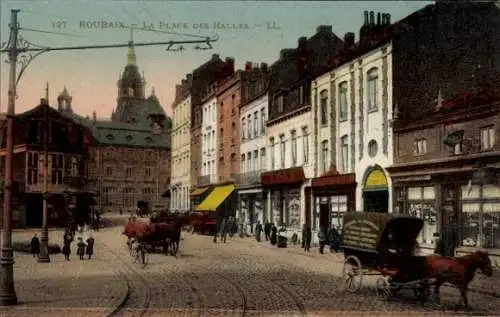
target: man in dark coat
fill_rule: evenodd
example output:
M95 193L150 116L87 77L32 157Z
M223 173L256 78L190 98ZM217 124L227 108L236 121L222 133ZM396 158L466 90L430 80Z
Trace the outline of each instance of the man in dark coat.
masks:
M91 236L87 239L86 243L87 242L86 254L88 255L88 259L90 260L92 255L93 255L94 243L95 241L93 237Z
M258 221L255 228L255 235L257 242L260 242L261 240L261 234L263 230L262 225L260 222L261 221Z
M31 238L30 247L30 251L34 258L38 256L40 252L40 241L36 234L35 233L32 239Z
M264 230L265 236L266 241L269 241L270 238L271 228L272 227L270 222L268 221L267 220L264 226Z
M327 228L323 227L320 227L318 231L319 249L320 254L323 254L324 252L324 246L326 245L327 241Z
M276 245L277 243L277 227L273 224L272 224L270 237L270 241L271 245Z
M329 231L328 236L328 242L330 247L330 251L333 252L338 252L340 251L341 241L342 239L340 234L334 226L332 226Z
M307 253L308 252L310 251L310 247L312 238L312 233L311 228L305 228L304 231L304 241L303 246L304 244L304 249Z
M85 249L85 244L82 239L83 238L78 238L77 249L77 255L79 256L80 260L82 260L84 259Z

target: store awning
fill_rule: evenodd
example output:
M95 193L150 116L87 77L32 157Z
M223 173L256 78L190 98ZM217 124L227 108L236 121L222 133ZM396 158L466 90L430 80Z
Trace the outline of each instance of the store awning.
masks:
M190 196L199 196L203 194L208 191L209 187L204 187L206 188L197 188L193 189L193 190L190 194Z
M216 210L234 190L235 186L233 185L227 185L223 186L219 186L214 188L213 190L205 199L196 209L198 211L216 211Z

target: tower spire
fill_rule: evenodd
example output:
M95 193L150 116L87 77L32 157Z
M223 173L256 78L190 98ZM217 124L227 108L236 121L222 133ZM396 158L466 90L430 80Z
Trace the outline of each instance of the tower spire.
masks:
M133 28L130 28L130 36L129 47L127 55L127 64L130 65L135 65L136 63L136 56L133 44Z
M45 93L45 98L47 102L47 104L51 104L49 102L49 84L47 80L46 84Z

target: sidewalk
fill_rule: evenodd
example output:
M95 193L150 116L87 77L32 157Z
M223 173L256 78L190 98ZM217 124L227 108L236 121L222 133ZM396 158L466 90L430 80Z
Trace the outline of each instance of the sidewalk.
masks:
M23 315L30 316L44 314L48 316L106 316L121 303L127 294L128 290L126 283L120 275L118 270L119 264L110 254L106 254L101 242L106 237L106 233L93 232L96 241L93 260L79 260L75 253L76 246L72 245L72 253L69 261L65 261L62 254L51 255L51 263L39 263L30 254L15 253L14 258L15 262L14 266L15 286L19 305L0 309L0 316L18 316ZM12 241L22 241L31 238L32 232L14 232ZM53 243L62 243L62 232L52 231L49 234L49 241Z

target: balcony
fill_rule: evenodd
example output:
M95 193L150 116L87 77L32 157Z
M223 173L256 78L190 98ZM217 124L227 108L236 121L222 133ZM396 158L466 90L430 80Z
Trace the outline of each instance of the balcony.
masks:
M81 189L84 187L85 183L85 178L84 178L80 176L65 176L63 179L63 183L69 186L70 187L77 189Z
M257 171L252 171L243 173L235 174L235 181L236 185L243 186L255 185L259 185L261 182L261 175L263 171L264 170L255 170Z
M211 175L205 175L203 176L199 176L198 179L198 185L207 185L211 183Z

